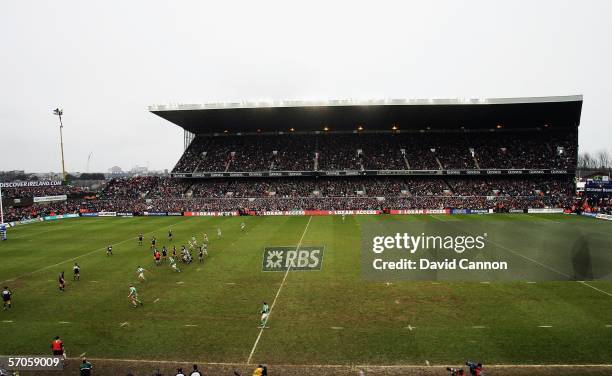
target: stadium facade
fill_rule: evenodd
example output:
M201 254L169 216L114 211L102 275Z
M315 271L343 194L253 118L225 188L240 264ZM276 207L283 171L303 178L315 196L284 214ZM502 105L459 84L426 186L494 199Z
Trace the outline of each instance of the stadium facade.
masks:
M225 103L197 105L161 105L148 107L151 112L183 128L185 133L186 150L171 176L196 178L219 177L343 176L370 175L382 176L413 175L517 175L575 174L578 134L583 96L573 96L528 98L407 100L301 102L297 101ZM491 139L503 150L505 138L519 143L522 136L540 142L532 147L554 148L552 159L563 157L564 163L510 164L506 161L484 167L479 146ZM344 153L362 160L361 163L325 166L326 150L325 140L335 136L349 141L350 145L337 145ZM314 162L305 164L310 168L288 169L284 162L275 163L296 138L310 146L299 157ZM247 169L238 161L245 158L245 138L248 145L260 144L265 161ZM406 162L390 165L367 163L370 157L383 157L385 152L402 155ZM459 152L458 157L472 159L467 164L445 163L443 153ZM417 149L426 158L434 160L436 164L424 165L410 159L411 151ZM379 151L368 150L368 144L377 142ZM209 164L212 156L222 166ZM226 154L217 155L220 147L225 149Z

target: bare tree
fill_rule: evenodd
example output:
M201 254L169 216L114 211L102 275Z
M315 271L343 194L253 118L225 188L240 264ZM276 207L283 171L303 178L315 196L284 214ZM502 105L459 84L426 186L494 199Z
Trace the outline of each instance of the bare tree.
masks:
M580 168L587 169L593 168L594 160L588 152L584 152L579 155L578 161L578 165Z
M606 168L610 167L610 163L611 159L609 154L607 150L604 149L597 152L596 156L598 167L602 168Z

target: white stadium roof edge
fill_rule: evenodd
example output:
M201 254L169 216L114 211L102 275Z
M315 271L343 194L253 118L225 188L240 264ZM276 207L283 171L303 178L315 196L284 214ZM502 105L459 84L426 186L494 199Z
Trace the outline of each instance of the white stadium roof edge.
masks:
M213 110L228 109L271 108L288 107L286 108L305 107L354 106L409 105L482 105L507 104L550 103L569 102L583 101L583 95L568 95L565 96L525 97L503 98L465 98L443 99L383 99L361 100L354 99L332 100L315 100L311 101L305 100L285 100L279 101L267 100L232 102L221 102L198 104L178 104L156 105L147 106L150 112L159 111Z

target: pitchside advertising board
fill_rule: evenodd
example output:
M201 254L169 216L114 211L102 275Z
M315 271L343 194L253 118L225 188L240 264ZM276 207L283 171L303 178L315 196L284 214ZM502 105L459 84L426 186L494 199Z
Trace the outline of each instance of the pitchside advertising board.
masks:
M41 180L39 181L22 181L4 182L0 182L0 188L25 187L29 187L52 186L58 186L62 185L62 181L58 180Z
M585 191L587 195L592 196L606 196L612 194L612 181L588 181L585 185Z
M291 246L276 246L274 247L267 247L264 249L262 263L262 271L267 272L304 271L317 271L322 269L325 246L305 246L301 247Z
M212 212L184 212L183 215L186 216L238 216L240 212L236 211L228 211L222 212L214 211Z
M317 216L340 215L375 215L382 214L382 210L295 210L291 211L262 211L252 212L252 215L263 216Z
M33 202L36 203L49 202L62 201L66 201L67 199L67 195L58 195L54 196L47 196L33 197Z
M397 176L420 175L426 176L439 175L557 175L574 174L574 170L558 169L472 169L468 170L367 170L363 171L357 170L327 171L286 171L264 172L213 172L191 173L175 173L171 174L172 177L189 178L216 178L239 177L285 177L308 176L368 176L372 175L377 176Z

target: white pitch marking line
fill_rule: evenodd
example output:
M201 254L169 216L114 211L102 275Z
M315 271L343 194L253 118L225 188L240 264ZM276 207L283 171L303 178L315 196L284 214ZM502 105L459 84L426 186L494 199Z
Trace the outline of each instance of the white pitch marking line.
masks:
M537 327L541 328L552 328L552 326L550 325L541 325Z
M190 324L186 324L183 326L188 327L196 327L199 325Z
M13 320L2 320L3 323L13 323Z
M232 282L228 282L230 283L226 283L226 285L236 285L236 283Z
M86 355L88 353L86 352L83 353L78 356L81 357L82 357Z
M605 325L607 329L608 328L612 328L612 325Z
M408 327L404 327L410 330L408 331L413 331L411 330L415 329L417 328L410 325L406 326Z
M286 279L291 268L291 264L287 269L282 280L278 290L273 301L268 314L268 321L270 317L278 297L279 296ZM247 364L250 364L253 355L255 351L259 341L263 333L264 328L261 328L249 356L247 360ZM308 229L312 219L312 216L310 216L296 248L296 251L298 251L301 245L305 235Z
M488 281L482 281L479 283L484 284L490 284L490 282Z
M331 327L331 329L336 330L341 330L345 328L341 327L338 327L335 326Z
M154 303L156 303L160 301L160 298L158 298L154 300Z
M182 281L178 281L180 282L177 282L175 283L180 285L185 283Z
M472 326L473 329L484 329L487 327L485 326Z
M496 245L501 248L506 250L522 258L532 262L540 266L558 274L567 278L570 280L573 278L567 274L557 270L547 265L542 263L527 256L521 254L497 242L489 240L489 242ZM584 281L578 281L582 284L595 290L612 297L612 293L602 290L596 287L591 285ZM434 216L431 216L434 218L440 220Z
M536 282L532 281L528 281L525 283L530 284L536 284Z
M57 323L62 324L68 324L71 322L65 321L60 321Z
M606 291L600 289L591 285L584 281L580 281L578 282L593 289L600 292L605 294L609 296L612 296L612 294Z
M490 243L495 244L500 247L516 255L534 263L549 270L554 272L569 279L573 278L567 274L557 270L545 264L539 262L529 257L523 255L499 243L489 240ZM591 285L584 281L577 281L580 283L595 290L612 297L612 293L602 290ZM440 220L434 216L431 217Z
M129 324L128 322L124 322L120 324L120 327L123 327Z
M438 282L432 282L432 285L439 285L442 283Z
M93 283L98 283L98 281L96 280L93 280L89 282Z

